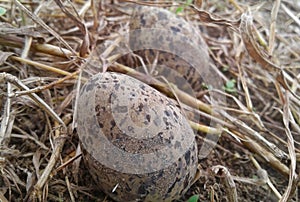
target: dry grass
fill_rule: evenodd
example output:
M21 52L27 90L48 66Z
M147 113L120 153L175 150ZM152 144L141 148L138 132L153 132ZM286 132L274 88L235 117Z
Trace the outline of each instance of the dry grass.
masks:
M85 78L79 76L80 71L84 71L86 75L96 73L85 64L103 64L110 71L125 72L157 88L168 95L172 94L168 86L117 62L118 55L112 55L114 46L119 43L119 33L124 33L128 27L129 16L124 6L127 2L109 1L75 1L71 2L51 1L5 1L0 1L0 6L8 11L0 17L0 104L1 114L0 145L0 201L111 201L106 196L96 189L81 160L77 134L76 134L73 102L76 96L76 84L79 78L84 82ZM235 79L235 85L226 89L227 103L218 103L222 111L217 115L211 113L212 106L207 102L205 90L199 94L199 99L192 98L180 91L176 92L177 97L184 103L196 109L203 115L203 122L208 124L213 117L223 128L210 128L196 124L192 126L199 129L198 139L200 145L204 137L203 132L210 130L216 133L222 131L218 144L208 157L199 161L200 170L198 178L183 200L195 194L199 194L201 201L299 201L300 123L300 25L299 19L300 5L298 0L272 1L195 1L194 5L186 6L182 15L204 27L203 35L210 49L211 62L216 68L220 81L225 84ZM144 3L167 7L172 5L178 8L178 1L152 2ZM104 43L106 48L96 56L91 53ZM95 71L103 71L99 68Z

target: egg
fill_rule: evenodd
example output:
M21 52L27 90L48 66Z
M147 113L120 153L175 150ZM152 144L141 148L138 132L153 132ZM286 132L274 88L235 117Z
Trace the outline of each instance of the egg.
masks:
M181 111L176 102L148 85L128 75L113 72L97 73L87 81L82 88L78 99L77 128L85 164L97 186L105 193L116 201L172 201L180 198L190 187L197 169L197 146L194 134L187 120Z
M157 72L157 75L163 76L165 78L170 82L176 84L178 88L188 93L194 97L195 93L191 91L200 91L203 83L209 83L215 79L209 67L209 57L207 44L206 44L198 27L193 26L193 22L189 22L167 9L145 6L137 6L133 13L129 24L130 30L128 35L130 39L128 43L131 51L133 51L143 59L145 64L149 61L151 67L155 64L153 69L149 68L149 72ZM144 67L143 67L138 70L143 71Z

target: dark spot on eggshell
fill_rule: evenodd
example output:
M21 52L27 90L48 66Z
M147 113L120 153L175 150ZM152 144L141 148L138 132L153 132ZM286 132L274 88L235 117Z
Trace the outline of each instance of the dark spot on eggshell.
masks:
M143 109L144 106L141 102L138 107L138 111L140 112L144 110Z
M93 90L96 85L94 84L96 83L98 79L96 78L94 79L92 79L89 83L89 84L85 86L85 91L88 91Z
M164 12L158 12L157 17L158 15L158 20L162 21L168 19L167 17L168 17L166 13Z
M144 15L145 14L141 13L140 18L140 23L144 26L146 23L146 19L145 21Z
M178 141L176 141L175 146L175 148L179 148L181 145L182 144Z
M178 161L178 165L179 165L176 170L176 173L179 174L180 174L181 170L182 169L183 169L182 165L183 166L182 158L179 158Z
M174 111L173 110L173 114L176 120L177 119L179 118L178 114Z
M134 132L134 127L130 126L128 126L128 131L133 132Z
M175 33L180 32L181 29L177 27L173 26L170 27L173 32Z
M146 119L149 123L151 121L151 117L148 113L146 116Z
M98 86L98 88L106 89L107 87L107 85L105 84L100 85L102 86Z
M171 114L172 113L168 110L166 110L163 112L167 115L165 116L170 116Z
M116 91L118 91L120 86L120 83L116 83L114 86Z
M147 87L143 84L140 84L139 87L144 91L145 91L145 87Z
M185 155L185 160L188 166L190 163L191 152L189 151L187 151Z

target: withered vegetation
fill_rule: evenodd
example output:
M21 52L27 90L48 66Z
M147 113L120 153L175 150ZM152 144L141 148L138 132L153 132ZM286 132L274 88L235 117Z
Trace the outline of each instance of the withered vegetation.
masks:
M126 73L155 87L165 94L172 95L183 103L197 110L201 116L201 124L190 122L194 129L198 129L197 140L201 146L206 132L220 137L217 144L207 157L199 160L199 172L194 184L181 200L185 201L191 196L198 194L201 201L298 201L300 197L299 187L300 183L300 43L300 4L298 0L253 1L236 0L224 1L193 1L193 5L181 1L140 1L139 4L163 7L174 10L181 8L178 14L201 27L204 38L209 47L210 62L223 85L224 89L211 89L208 82L203 91L199 92L197 99L190 97L179 90L170 90L168 85L152 77L138 72L123 64L119 54L114 54L114 50L122 40L121 35L128 30L128 23L131 16L127 6L137 4L134 0L68 1L14 1L0 1L0 9L7 10L0 18L0 104L1 114L0 145L0 201L112 201L96 188L82 161L78 137L76 133L75 104L79 82L84 83L87 77L99 71L113 71ZM213 107L209 101L209 92L214 92L226 96L226 103L218 103L218 114L212 113ZM221 125L216 127L210 125L210 119Z

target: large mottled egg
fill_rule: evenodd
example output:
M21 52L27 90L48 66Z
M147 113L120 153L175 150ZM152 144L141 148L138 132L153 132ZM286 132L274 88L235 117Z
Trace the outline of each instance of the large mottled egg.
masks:
M95 74L82 88L78 101L77 126L85 164L99 188L116 201L170 201L180 198L190 186L196 172L197 164L197 147L194 134L187 120L174 100L170 99L155 89L142 82L124 74L108 72Z

